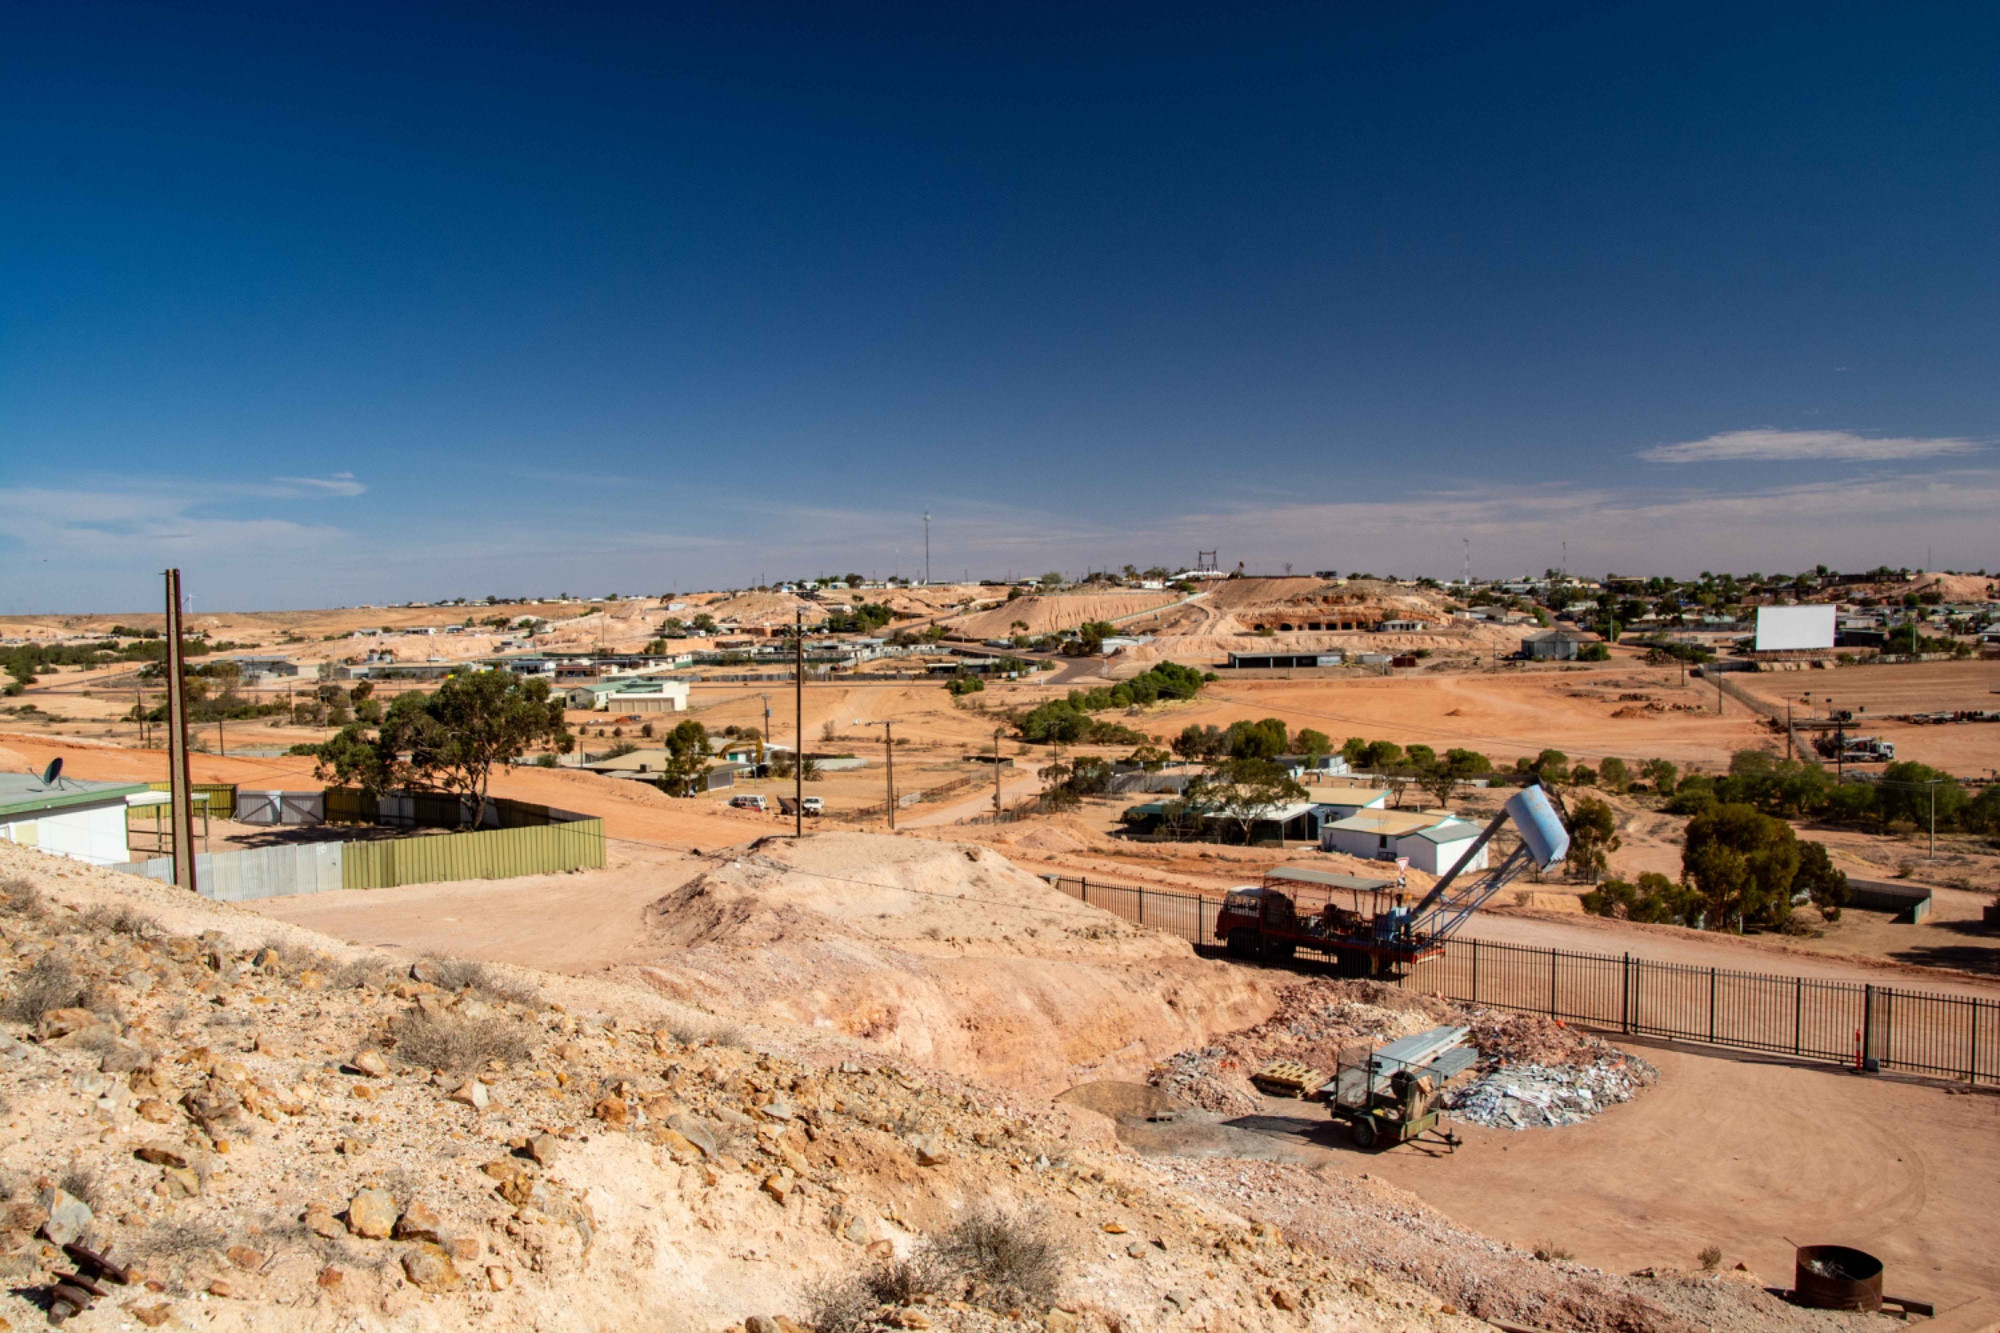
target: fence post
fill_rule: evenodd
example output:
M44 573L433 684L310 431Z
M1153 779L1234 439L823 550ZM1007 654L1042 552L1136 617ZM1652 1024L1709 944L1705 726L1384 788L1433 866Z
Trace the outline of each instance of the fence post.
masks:
M1864 985L1864 1007L1862 1031L1862 1069L1873 1073L1870 1068L1874 1034L1874 1001L1875 989L1872 984Z
M1717 983L1718 974L1716 967L1710 967L1711 981L1709 996L1709 1007L1708 1040L1711 1044L1715 1042L1716 1036Z
M1550 955L1549 1006L1547 1011L1552 1017L1558 1013L1557 998L1557 966L1559 951L1551 947Z
M1971 1004L1970 1039L1967 1067L1968 1071L1967 1076L1969 1084L1977 1081L1979 1048L1979 1022L1981 1001L1975 996Z
M1146 891L1141 887L1137 892L1138 903L1137 908L1138 924L1143 928L1146 924Z
M1806 1029L1806 978L1792 976L1792 1055L1798 1055L1798 1049L1804 1045L1804 1029Z
M1631 955L1627 951L1623 956L1621 968L1621 1033L1630 1034L1631 1030L1630 1004L1631 998Z
M1471 949L1471 989L1470 1002L1477 1003L1479 999L1479 957L1480 941L1476 937L1470 941Z

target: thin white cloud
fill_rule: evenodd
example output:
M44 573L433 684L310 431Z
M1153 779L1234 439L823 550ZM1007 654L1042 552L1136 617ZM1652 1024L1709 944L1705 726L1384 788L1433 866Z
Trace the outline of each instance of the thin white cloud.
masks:
M1639 451L1636 456L1645 461L1670 464L1735 461L1867 461L1902 460L1972 453L1985 448L1984 442L1956 437L1873 437L1845 431L1813 431L1761 428L1720 433L1698 440L1655 446Z
M293 494L306 495L322 495L348 497L358 496L366 492L366 486L357 480L352 472L339 472L323 478L282 476L273 479L282 486L295 488Z

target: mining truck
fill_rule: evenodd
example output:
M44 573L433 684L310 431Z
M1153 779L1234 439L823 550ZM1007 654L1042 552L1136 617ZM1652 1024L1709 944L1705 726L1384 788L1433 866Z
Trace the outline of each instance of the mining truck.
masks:
M1226 896L1215 923L1215 935L1234 956L1288 960L1301 951L1320 954L1343 971L1363 975L1396 973L1443 951L1444 944L1482 904L1530 868L1545 871L1564 860L1571 840L1558 799L1541 786L1530 786L1513 795L1458 862L1417 902L1398 883L1301 867L1277 867L1267 872L1259 885L1232 889ZM1521 843L1494 867L1461 875L1502 828L1511 822Z

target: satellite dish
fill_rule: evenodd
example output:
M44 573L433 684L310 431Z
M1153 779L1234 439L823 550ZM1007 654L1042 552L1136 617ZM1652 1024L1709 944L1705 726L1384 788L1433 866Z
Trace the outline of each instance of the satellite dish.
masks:
M51 759L41 775L41 784L45 787L51 786L57 782L60 777L63 766L63 759L59 756Z

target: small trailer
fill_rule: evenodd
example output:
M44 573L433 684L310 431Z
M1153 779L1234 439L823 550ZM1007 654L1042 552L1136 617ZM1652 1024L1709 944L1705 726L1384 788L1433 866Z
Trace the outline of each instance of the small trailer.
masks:
M1394 1042L1354 1059L1343 1058L1334 1078L1318 1090L1332 1118L1347 1125L1355 1146L1368 1152L1407 1143L1419 1144L1431 1152L1453 1153L1462 1141L1452 1130L1439 1128L1438 1096L1447 1081L1473 1064L1477 1054L1464 1043L1469 1030L1464 1027L1441 1027Z

